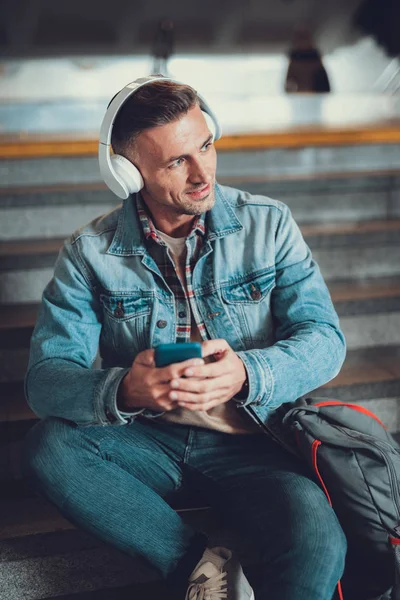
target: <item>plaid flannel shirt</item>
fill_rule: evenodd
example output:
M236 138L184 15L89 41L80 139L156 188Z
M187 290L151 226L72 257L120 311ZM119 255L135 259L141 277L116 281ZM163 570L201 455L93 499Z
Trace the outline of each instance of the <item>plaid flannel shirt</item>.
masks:
M168 253L168 247L158 234L154 224L147 210L143 199L138 194L137 207L138 213L146 240L149 253L156 263L167 284L173 292L175 298L176 328L176 342L189 342L191 337L192 315L203 341L209 339L204 322L198 310L193 292L192 277L193 269L198 259L206 232L205 225L205 213L197 217L189 234L186 239L186 246L187 250L185 270L186 288L181 283L174 263Z

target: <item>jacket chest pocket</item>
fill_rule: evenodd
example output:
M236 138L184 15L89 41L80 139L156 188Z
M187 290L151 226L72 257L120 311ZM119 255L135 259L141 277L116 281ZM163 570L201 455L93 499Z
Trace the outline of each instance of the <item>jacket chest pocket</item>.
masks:
M138 294L125 294L111 293L109 294L101 294L100 299L103 312L103 326L100 343L100 347L108 356L116 354L121 366L129 366L137 353L147 348L149 343L150 323L153 302L154 298Z
M240 330L240 335L246 345L251 347L255 343L261 341L270 343L274 343L274 334L270 303L271 293L275 286L275 270L269 270L262 273L258 273L240 282L229 283L221 291L222 300L232 320Z

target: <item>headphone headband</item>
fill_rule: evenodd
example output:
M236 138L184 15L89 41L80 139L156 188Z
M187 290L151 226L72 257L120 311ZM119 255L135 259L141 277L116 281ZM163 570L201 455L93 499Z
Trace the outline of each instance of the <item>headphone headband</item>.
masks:
M100 130L100 143L103 144L111 145L112 126L120 109L129 97L135 93L139 88L157 81L168 81L184 85L183 83L177 80L160 76L141 77L130 83L121 90L111 101L103 120ZM198 97L200 101L201 109L211 116L216 125L215 138L216 140L220 138L222 134L221 128L215 115L204 98L196 91Z

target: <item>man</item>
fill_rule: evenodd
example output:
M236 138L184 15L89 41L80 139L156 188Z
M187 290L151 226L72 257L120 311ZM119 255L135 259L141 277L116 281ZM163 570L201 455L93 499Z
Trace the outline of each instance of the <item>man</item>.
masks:
M193 88L168 80L150 80L128 96L112 122L112 146L124 170L132 168L141 180L141 192L129 196L121 206L75 233L60 253L53 278L44 292L42 308L33 337L26 386L30 406L44 420L33 429L27 443L26 459L28 476L70 520L130 555L146 557L177 590L173 598L220 600L331 600L343 570L346 545L343 533L319 486L307 476L303 464L273 440L269 419L275 408L318 387L336 375L344 359L345 345L327 289L287 207L280 202L221 186L215 183L216 155L211 132ZM183 523L168 502L187 483L202 494L247 541L256 556L258 580L249 581L228 548L209 548L206 536ZM153 347L162 342L201 340L203 358L155 368ZM102 368L92 368L100 341Z

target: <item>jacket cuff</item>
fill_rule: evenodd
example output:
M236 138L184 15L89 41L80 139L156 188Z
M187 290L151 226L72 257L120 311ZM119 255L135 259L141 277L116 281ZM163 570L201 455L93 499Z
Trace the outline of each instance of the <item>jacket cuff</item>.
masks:
M273 390L273 377L269 365L262 356L262 352L258 350L250 350L248 351L239 351L237 354L244 364L247 373L249 388L248 398L244 399L233 398L238 406L245 406L266 404L272 396Z
M123 379L130 369L115 367L107 370L107 375L94 390L94 406L97 418L101 425L122 425L127 423L135 417L142 413L145 409L139 409L130 413L120 412L117 406L117 396L119 387Z

